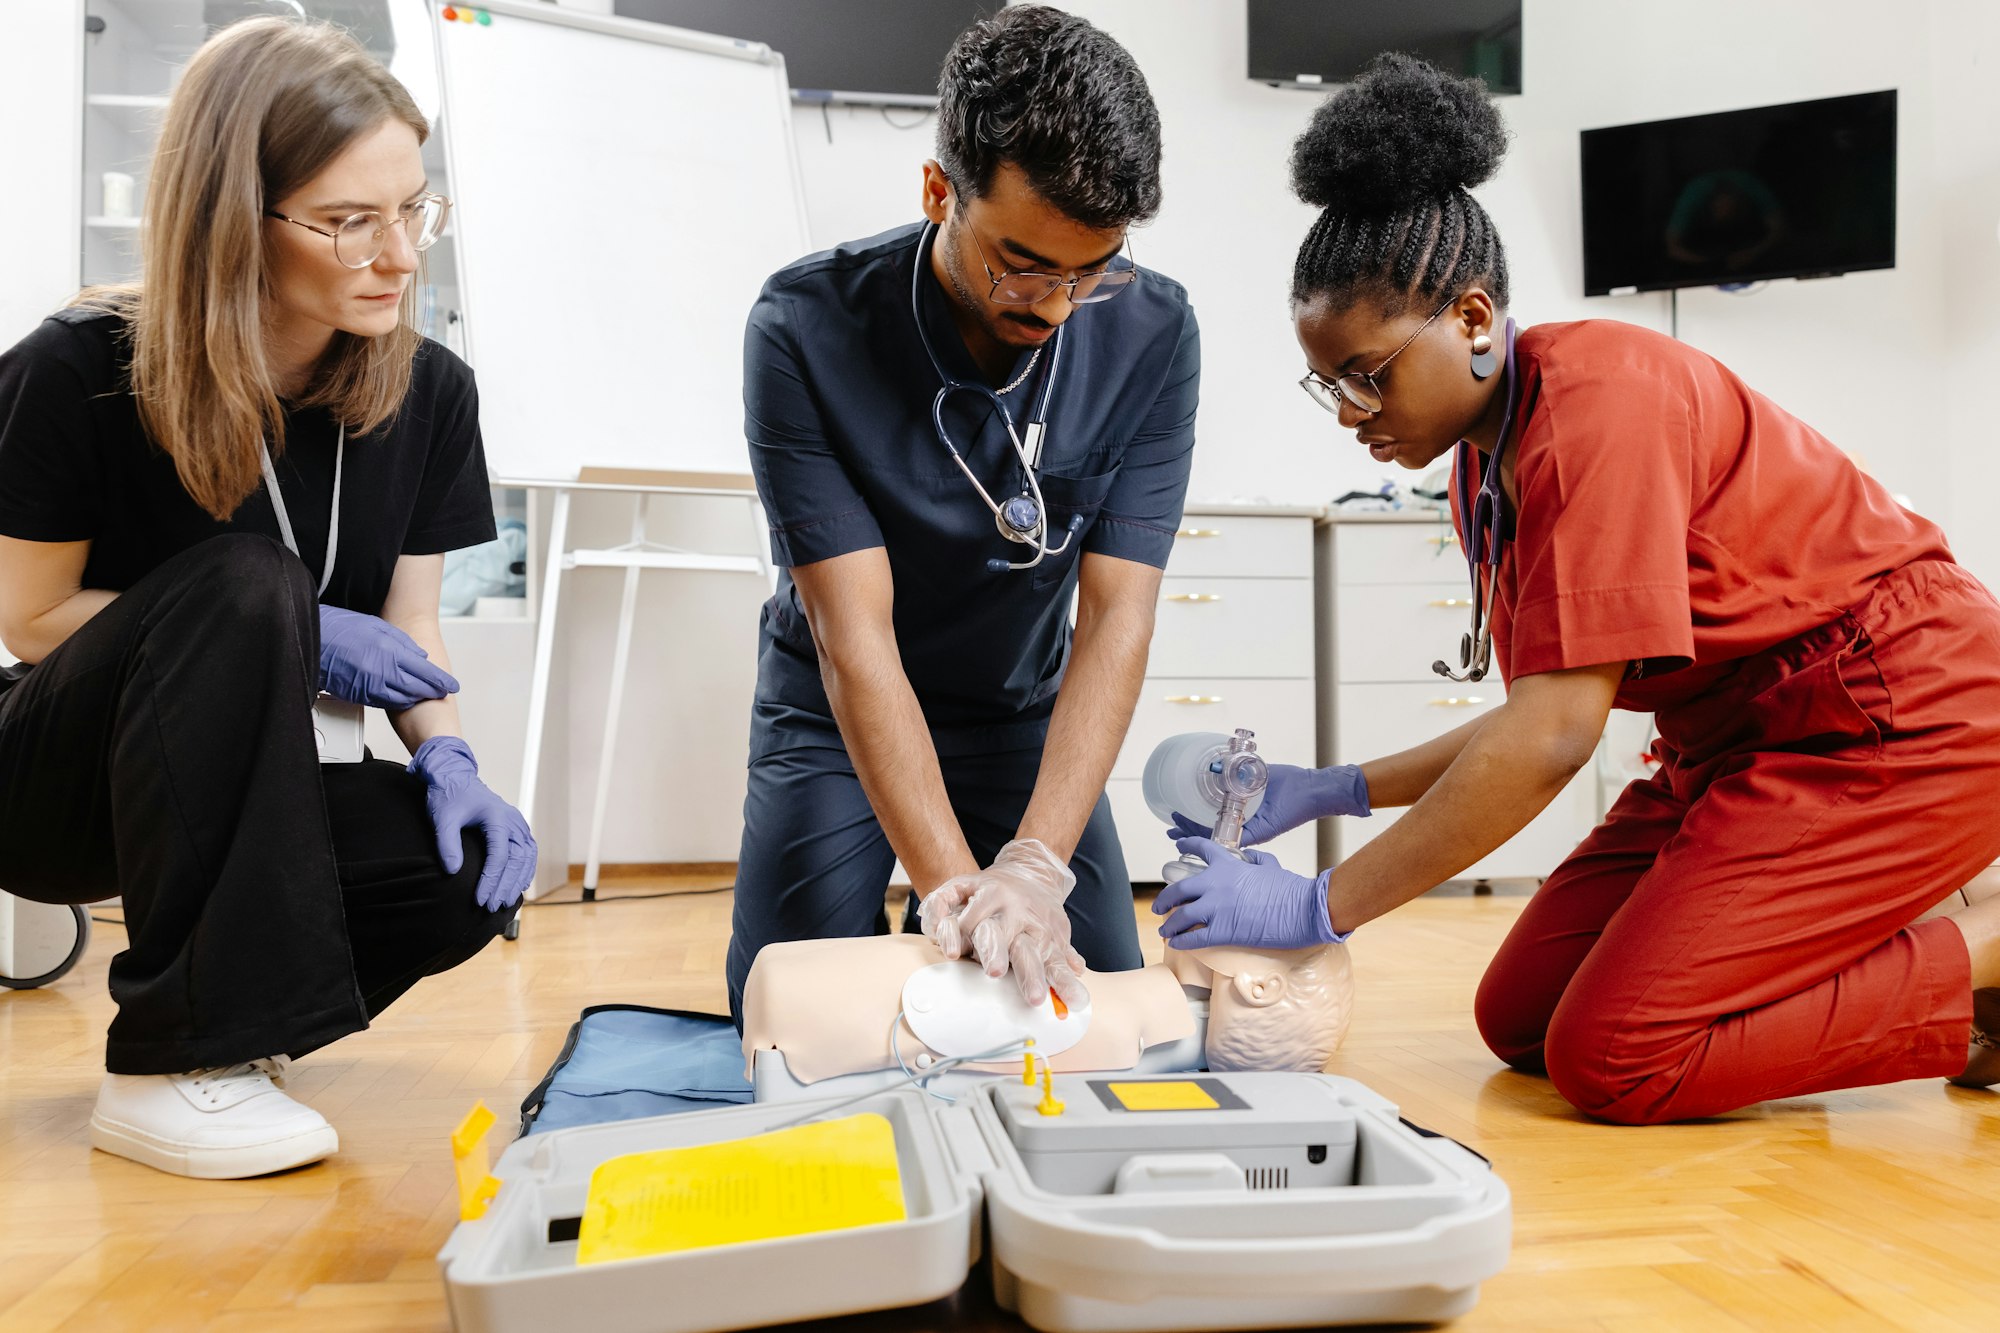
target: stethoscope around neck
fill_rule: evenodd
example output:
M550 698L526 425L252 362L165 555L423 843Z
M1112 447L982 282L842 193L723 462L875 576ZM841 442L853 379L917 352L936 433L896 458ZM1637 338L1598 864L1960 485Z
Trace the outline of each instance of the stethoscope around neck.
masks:
M1516 325L1510 317L1505 324L1506 348L1503 415L1496 443L1476 493L1470 485L1470 442L1460 441L1454 460L1454 481L1468 544L1467 555L1472 585L1470 630L1461 637L1459 670L1453 671L1443 659L1432 662L1432 671L1456 682L1471 683L1483 680L1490 669L1492 649L1492 612L1499 584L1499 570L1506 538L1506 519L1502 475L1502 466L1516 407Z
M992 572L1031 569L1067 550L1083 522L1081 513L1073 517L1058 546L1048 545L1048 509L1040 488L1038 474L1049 411L1063 349L1066 328L1059 325L1047 348L1048 357L1041 369L1029 416L1025 443L1002 396L1020 383L996 391L986 384L954 379L945 369L931 341L921 311L921 285L936 224L926 221L919 237L911 291L911 310L921 343L942 383L931 405L936 436L992 514L1001 537L1033 548L1032 558L1017 562L994 557L985 563ZM983 397L1002 423L1023 475L1021 493L997 502L955 447L943 418L948 399L961 392Z

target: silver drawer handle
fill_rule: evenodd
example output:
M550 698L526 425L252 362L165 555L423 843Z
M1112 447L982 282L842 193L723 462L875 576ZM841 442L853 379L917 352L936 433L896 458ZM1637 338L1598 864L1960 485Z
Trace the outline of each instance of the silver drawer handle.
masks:
M1175 535L1179 538L1217 538L1223 535L1223 530L1212 528L1181 528Z
M1479 696L1450 696L1452 697L1436 698L1429 700L1429 706L1438 707L1451 707L1458 708L1478 706L1485 702L1484 698Z
M1468 607L1472 605L1472 598L1447 597L1447 598L1430 599L1428 606L1439 608L1449 608Z
M1175 593L1166 595L1164 600L1171 602L1192 603L1210 603L1222 601L1222 594L1204 593Z
M1191 695L1173 695L1165 696L1165 701L1171 704L1190 705L1198 705L1219 704L1224 702L1223 696L1213 695L1189 694Z
M1450 533L1439 535L1434 535L1424 539L1429 543L1440 548L1458 544L1458 539L1456 533Z

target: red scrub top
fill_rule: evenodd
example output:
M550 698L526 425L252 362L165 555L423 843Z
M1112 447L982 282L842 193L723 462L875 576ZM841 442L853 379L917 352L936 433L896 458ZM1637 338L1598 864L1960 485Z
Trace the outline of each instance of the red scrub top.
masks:
M1830 441L1755 391L1711 356L1663 335L1621 322L1594 320L1538 326L1519 332L1515 347L1518 400L1511 440L1519 502L1502 565L1493 628L1495 656L1504 678L1621 660L1634 663L1616 699L1618 707L1652 712L1698 696L1738 660L1829 621L1864 598L1876 578L1917 560L1952 560L1941 529L1900 506ZM1476 487L1486 456L1464 449Z

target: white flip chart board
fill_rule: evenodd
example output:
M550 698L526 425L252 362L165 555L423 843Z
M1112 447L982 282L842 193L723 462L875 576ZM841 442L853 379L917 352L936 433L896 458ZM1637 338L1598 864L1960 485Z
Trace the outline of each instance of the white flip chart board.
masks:
M431 2L443 98L442 120L469 359L477 373L488 465L498 477L571 481L583 467L743 473L749 469L742 427L742 336L745 318L765 278L809 250L783 58L761 44L511 0L487 0L476 7L488 21L447 21L444 0Z

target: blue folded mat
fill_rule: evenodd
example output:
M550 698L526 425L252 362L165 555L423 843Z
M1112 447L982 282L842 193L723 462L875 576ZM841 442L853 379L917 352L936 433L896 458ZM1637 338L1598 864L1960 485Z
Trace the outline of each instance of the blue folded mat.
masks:
M522 1104L521 1134L752 1102L752 1085L744 1078L741 1038L728 1017L631 1005L601 1005L585 1009L548 1074Z

